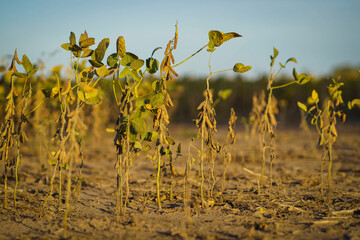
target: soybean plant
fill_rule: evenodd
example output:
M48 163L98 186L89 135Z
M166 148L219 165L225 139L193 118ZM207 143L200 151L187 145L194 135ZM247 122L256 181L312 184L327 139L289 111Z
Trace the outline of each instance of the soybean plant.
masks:
M346 119L345 108L344 100L343 102L341 87L345 84L333 78L327 87L328 98L322 109L320 106L320 101L318 93L314 89L311 95L308 99L308 106L298 101L299 108L303 110L306 114L312 116L311 124L314 125L319 136L318 145L322 147L323 152L320 177L321 189L321 196L324 197L324 182L323 175L325 164L328 166L328 191L330 195L333 192L332 179L333 151L333 145L336 141L338 134L336 127L337 121L337 115L344 123ZM356 107L360 108L360 99L355 99L348 102L348 110Z
M304 73L298 75L294 67L293 71L293 75L295 80L282 85L273 86L275 80L278 76L282 69L284 69L289 62L297 63L296 58L290 58L283 64L279 62L280 67L277 71L274 69L274 65L279 52L274 46L272 56L270 56L271 61L270 65L270 69L267 80L267 96L266 105L264 109L261 114L261 120L258 126L258 129L262 136L262 163L261 174L258 187L259 193L263 184L263 179L266 160L269 157L270 167L270 172L269 176L270 182L270 189L272 185L272 165L275 158L274 143L276 136L275 129L277 125L277 121L275 115L278 111L277 107L276 100L273 95L273 90L281 88L286 87L293 84L303 85L310 81L314 76L308 76Z

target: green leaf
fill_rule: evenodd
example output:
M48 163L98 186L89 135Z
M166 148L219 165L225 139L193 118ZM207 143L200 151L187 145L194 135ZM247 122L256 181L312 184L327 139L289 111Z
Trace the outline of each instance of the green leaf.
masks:
M227 41L233 38L240 37L241 37L243 36L235 32L230 32L228 33L223 34L223 42Z
M80 41L80 47L84 49L85 48L87 48L95 44L95 38L88 38L82 41Z
M133 145L134 148L137 149L141 150L142 148L142 146L140 142L139 141L135 141Z
M153 74L157 72L159 68L159 64L158 60L157 60L153 58L150 58L146 59L146 65L147 71L151 74Z
M82 51L81 47L75 44L71 46L70 49L73 53L81 52Z
M76 43L76 38L74 33L72 31L70 34L69 41L70 39L70 44L73 45L77 44Z
M25 73L15 72L13 72L13 76L14 75L19 78L26 78L29 76Z
M85 104L90 105L96 105L100 103L101 101L100 97L98 96L87 99L84 98L79 96L79 97L81 101L85 102Z
M27 73L31 72L33 70L33 66L28 57L24 54L22 58L22 65Z
M303 73L299 75L298 74L295 69L294 67L293 71L293 75L298 85L303 85L307 83L313 79L315 77L311 76L308 76L304 73Z
M90 68L87 68L80 72L79 77L80 75L80 80L84 82L88 82L92 80L94 77L94 69L92 67L88 67Z
M181 143L179 143L176 151L178 153L176 154L181 154Z
M138 58L135 54L128 52L127 51L120 61L120 64L123 66L130 66L132 62L138 59Z
M221 31L213 30L211 32L210 30L208 34L209 38L209 43L212 42L215 47L219 47L223 42L223 33Z
M273 59L277 59L276 58L278 55L279 51L274 47L273 48Z
M293 75L295 80L297 81L298 79L298 75L295 68L293 68Z
M286 64L291 61L292 62L297 63L297 60L294 58L293 57L289 58L286 62Z
M79 42L81 46L81 42L87 39L88 37L88 35L85 29L85 32L80 35Z
M101 62L95 61L97 60L90 60L92 59L89 60L90 64L94 67L98 67L97 68L102 66L105 65Z
M154 131L150 132L146 132L143 137L143 135L142 134L142 138L144 141L148 141L151 142L156 140L157 138L158 140L158 132Z
M307 112L307 106L304 104L298 101L297 104L299 108L306 112Z
M224 90L219 90L218 95L222 100L224 100L228 98L231 94L232 93L232 89L226 89Z
M119 36L117 40L116 45L117 55L121 57L121 58L124 57L126 52L125 41L123 37L124 36Z
M109 55L107 59L107 62L108 66L113 67L115 67L117 63L119 60L118 55L116 53L112 53L114 54Z
M150 99L150 103L153 108L157 108L163 105L165 101L166 95L163 93L159 93L155 95Z
M157 80L156 80L152 82L152 88L156 93L161 87L161 82Z
M86 49L82 52L81 57L81 58L85 58L88 57L92 55L94 51L91 49Z
M78 90L78 95L79 99L89 105L93 105L98 104L101 100L98 95L99 93L98 89L92 87L88 85L84 82L82 82L79 84L80 90Z
M138 118L130 119L131 126L133 130L137 133L141 133L146 132L147 128L147 124L146 124L145 120L139 117Z
M233 71L236 72L243 73L248 71L253 67L249 66L244 66L244 64L240 63L236 63L233 68Z
M314 102L316 103L320 100L319 99L318 97L319 97L317 92L315 91L317 90L313 90L312 93L311 97Z
M106 66L103 66L101 67L96 70L96 74L100 77L104 77L109 75L109 71Z
M55 159L48 159L48 163L52 166L55 166L57 162L57 160Z
M348 108L351 109L356 107L356 108L360 109L360 99L354 99L350 102L348 102Z
M166 139L169 145L175 145L175 142L173 138L169 136L166 136Z
M151 146L148 144L144 144L141 150L141 151L146 152L150 150L151 150Z
M124 69L120 72L119 77L120 78L125 78L125 77L130 75L131 73L131 71L129 67L124 67L126 68L122 68Z
M140 77L137 71L135 70L131 70L130 73L131 77L136 81L138 81L136 82L140 81Z
M65 43L60 46L67 51L70 51L70 48L73 46L69 43Z
M37 72L38 68L35 68L29 72L27 77L30 78Z
M138 70L144 65L144 61L140 59L138 59L134 60L132 63L131 61L130 67L133 69L137 71Z
M46 98L50 98L51 94L51 90L43 89L41 90L45 97Z
M92 60L94 60L100 62L102 61L105 55L105 53L108 47L110 42L109 38L104 38L99 44L97 48L95 50L93 55L92 56Z

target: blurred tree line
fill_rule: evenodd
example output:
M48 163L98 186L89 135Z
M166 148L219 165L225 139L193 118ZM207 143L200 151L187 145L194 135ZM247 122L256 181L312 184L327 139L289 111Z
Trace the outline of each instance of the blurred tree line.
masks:
M279 114L277 120L286 124L300 124L300 113L297 105L297 101L306 102L308 96L310 96L313 89L318 92L322 101L326 101L327 91L326 87L333 78L340 78L344 84L343 89L343 99L346 104L351 99L360 98L360 73L358 69L351 67L345 66L334 70L332 74L326 77L315 78L312 82L300 87L296 85L286 88L274 90L274 94L278 101ZM232 93L226 100L220 101L216 107L217 119L218 123L226 123L229 117L230 109L233 107L239 117L248 117L252 107L252 98L254 94L266 89L266 82L267 76L265 75L255 80L249 81L239 75L234 79L230 79L223 77L219 77L211 80L211 86L214 90L214 97L217 98L219 90L231 89ZM202 99L202 90L205 86L204 79L186 77L178 80L178 84L182 87L182 92L178 101L179 103L172 113L173 122L187 123L196 118L197 112L196 108ZM360 111L351 111L348 115L348 121L360 121ZM293 80L292 76L280 76L274 85L280 85Z
M358 68L347 66L336 68L329 76L315 78L312 82L300 87L296 85L287 88L275 90L274 94L278 100L279 114L277 118L281 125L288 124L299 124L300 120L300 113L297 105L297 101L306 102L308 96L310 96L313 89L318 92L323 102L326 99L327 93L326 87L333 78L340 78L344 85L342 89L345 104L349 99L360 98L360 73ZM266 89L266 75L252 80L248 80L240 75L236 77L231 79L223 76L211 79L211 86L214 92L214 100L218 99L218 94L220 90L231 89L231 93L227 99L223 100L219 98L218 103L215 108L217 114L216 118L219 124L226 124L232 107L239 118L244 117L248 117L252 107L252 98L254 94ZM203 99L203 92L206 86L205 78L193 77L187 77L177 78L177 82L168 82L169 91L175 105L170 110L171 123L180 123L191 124L193 120L197 117L197 107ZM111 79L99 81L102 90L101 117L106 123L113 123L116 118L117 111L113 92ZM57 67L53 67L51 75L47 76L41 73L32 79L33 96L40 96L36 94L43 89L49 89L56 84L56 74L60 76L62 81L66 81L66 73L63 77L60 72L61 68ZM9 77L4 68L0 76L0 105L1 123L3 120L6 98L9 88ZM144 94L151 91L151 84L155 77L151 77L146 79L142 84ZM360 111L352 111L348 113L348 121L353 122L360 121ZM275 84L279 85L293 80L292 76L281 76L277 79ZM52 104L47 102L46 107L51 110L45 112L51 112ZM141 97L141 88L138 93ZM89 117L91 113L91 109L89 109ZM20 85L21 79L18 79ZM140 98L139 101L144 100Z

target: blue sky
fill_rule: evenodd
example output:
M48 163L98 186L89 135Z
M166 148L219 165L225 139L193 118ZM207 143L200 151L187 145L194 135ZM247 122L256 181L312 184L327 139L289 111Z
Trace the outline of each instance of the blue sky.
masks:
M78 0L46 1L34 0L30 1L16 0L14 1L2 1L0 12L0 57L10 54L17 48L19 55L27 54L31 61L35 61L41 58L47 62L47 68L59 64L69 64L69 53L59 47L63 43L68 42L69 32L73 31L77 37L86 29L90 37L95 37L97 43L103 38L111 38L107 56L115 51L115 41L121 34L126 40L127 50L136 54L143 59L149 57L153 49L160 46L165 47L168 41L174 34L174 25L178 19L179 38L178 47L174 55L177 63L207 43L209 30L219 30L225 32L237 32L244 36L225 43L213 54L212 63L213 70L231 69L236 62L254 66L252 70L244 75L252 78L269 71L269 56L274 45L279 51L279 60L284 61L289 57L294 57L298 60L297 69L318 75L330 73L333 68L345 64L360 66L360 0L337 1L333 0L257 0L248 1L234 0L211 1L195 0L173 1L169 0L137 1L108 1ZM208 75L208 52L205 51L177 69L180 75ZM154 56L159 59L163 57L160 51ZM292 69L290 65L288 72Z

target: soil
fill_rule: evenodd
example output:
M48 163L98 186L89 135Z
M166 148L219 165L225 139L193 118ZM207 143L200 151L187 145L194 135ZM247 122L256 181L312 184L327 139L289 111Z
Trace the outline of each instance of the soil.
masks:
M312 139L307 133L296 128L278 129L275 149L276 157L273 163L273 174L271 188L269 184L269 162L266 166L264 186L258 191L259 174L261 170L261 151L255 147L259 145L257 140L246 138L247 134L242 130L237 133L237 141L231 148L232 160L227 170L225 191L221 191L222 186L223 156L215 156L215 170L216 182L212 197L208 195L209 184L205 184L207 207L202 206L199 195L200 189L200 181L197 172L199 163L197 150L191 147L191 155L195 160L189 181L192 198L188 201L190 208L184 208L184 177L190 139L194 137L193 146L199 147L194 126L178 126L170 130L175 138L182 142L182 156L175 160L174 195L173 200L169 199L170 174L162 176L161 186L162 209L159 211L156 199L156 184L154 163L146 158L146 154L141 154L133 160L130 179L130 197L125 217L116 215L116 172L114 168L115 156L111 133L105 133L96 141L88 141L85 147L85 159L82 171L83 179L79 200L74 191L68 220L67 239L360 239L360 126L355 125L339 128L339 137L334 146L333 187L332 193L328 192L327 174L327 165L324 171L324 197L321 196L320 185L321 153L316 147L315 132ZM19 170L19 184L17 196L17 208L13 206L12 196L15 183L14 177L9 177L8 209L0 208L0 239L61 239L65 237L64 227L65 197L60 208L58 202L57 178L54 191L47 204L44 216L40 217L41 208L50 190L49 179L53 168L42 169L37 155L30 146L22 148L23 160ZM0 204L3 205L4 191L4 177L1 177ZM223 143L226 136L226 128L218 131L219 141ZM65 196L65 182L62 195Z

